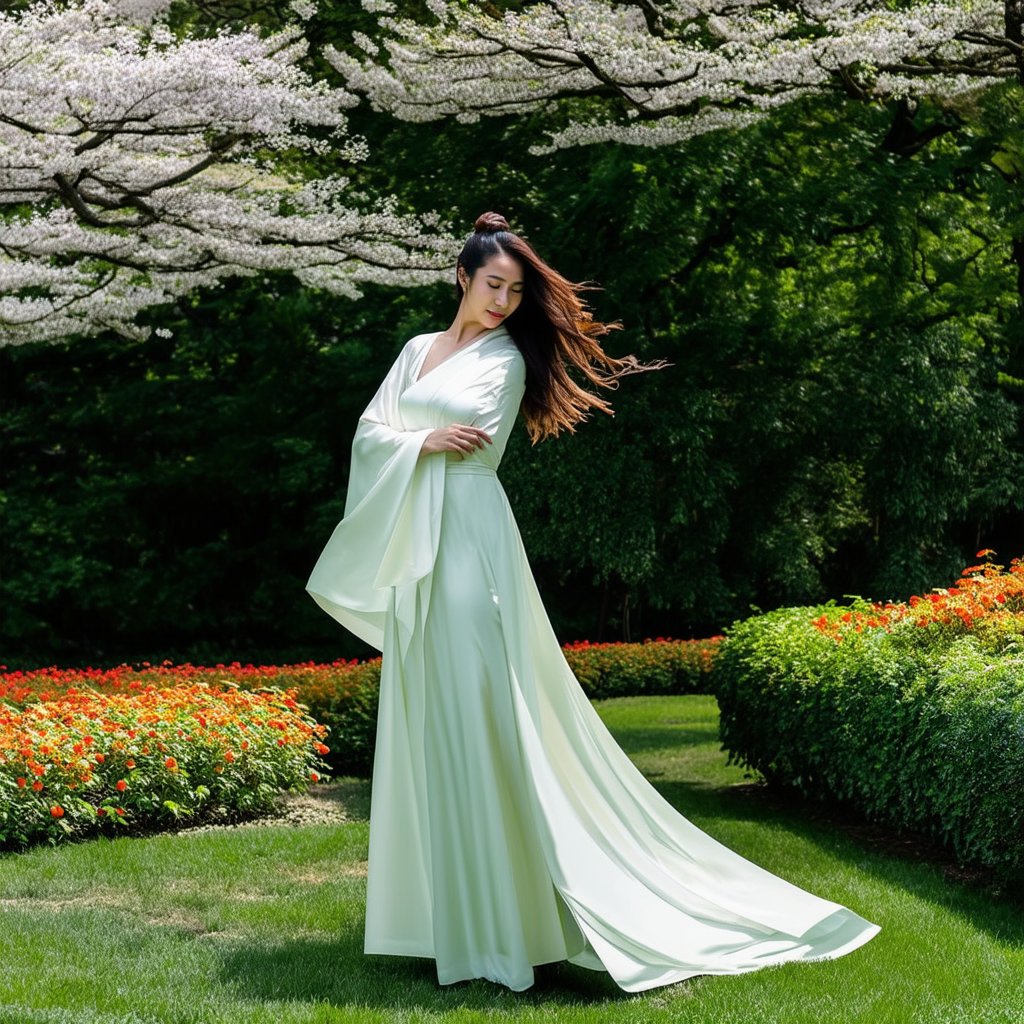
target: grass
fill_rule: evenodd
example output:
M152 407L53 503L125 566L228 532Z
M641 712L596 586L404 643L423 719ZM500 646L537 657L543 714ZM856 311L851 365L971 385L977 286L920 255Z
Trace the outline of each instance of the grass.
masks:
M501 1020L553 1024L624 1022L962 1024L1016 1024L1024 1018L1024 913L1008 899L949 878L940 865L895 855L818 816L758 793L718 749L715 701L703 696L610 699L595 706L646 776L691 820L740 853L816 894L841 902L883 926L880 934L865 946L838 960L780 965L740 976L704 976L640 994L623 993L607 975L565 963L539 968L536 986L520 994L483 980L438 986L432 959L363 955L362 938L370 786L366 780L339 780L322 791L349 819L300 825L264 824L135 838L99 839L59 848L41 848L0 857L0 1024L303 1024Z

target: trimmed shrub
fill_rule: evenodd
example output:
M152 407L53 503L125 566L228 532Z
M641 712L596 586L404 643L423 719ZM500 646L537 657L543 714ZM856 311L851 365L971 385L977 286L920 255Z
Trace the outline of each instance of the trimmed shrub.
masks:
M731 624L715 661L713 684L721 711L720 736L731 761L757 770L766 780L819 800L837 800L859 809L870 819L927 833L950 846L960 861L990 867L1007 876L1024 873L1024 565L1016 558L1007 574L990 563L963 570L970 579L904 605L881 605L857 599L847 608L834 605L780 609Z
M608 643L594 644L584 641L564 645L563 651L568 663L590 699L602 699L615 696L709 693L709 672L722 636L703 639L682 641L660 638L639 643Z

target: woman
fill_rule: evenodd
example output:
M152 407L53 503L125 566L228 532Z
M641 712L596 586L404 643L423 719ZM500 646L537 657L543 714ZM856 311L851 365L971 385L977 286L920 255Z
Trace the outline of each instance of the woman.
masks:
M563 960L610 973L622 989L635 992L702 974L735 974L790 960L838 957L868 941L880 928L840 905L812 895L742 858L690 823L649 784L610 735L569 668L542 605L506 495L495 473L519 410L534 441L573 428L593 408L610 411L606 401L576 384L565 369L569 363L595 385L610 387L624 374L653 367L607 356L594 339L616 326L594 322L576 293L582 288L557 274L495 213L480 217L458 260L456 293L461 303L450 328L410 338L362 416L355 435L345 512L311 573L306 589L324 610L383 653L372 789L364 952L435 958L439 984L484 977L520 992L533 984L535 965Z

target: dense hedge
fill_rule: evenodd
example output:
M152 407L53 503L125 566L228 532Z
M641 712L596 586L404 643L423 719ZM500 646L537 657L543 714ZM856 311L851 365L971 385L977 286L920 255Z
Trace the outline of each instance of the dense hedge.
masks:
M712 683L721 709L720 735L730 761L754 768L768 780L821 800L838 800L857 807L871 819L926 832L951 846L959 860L988 866L1007 876L1024 874L1024 565L1016 558L1007 574L991 564L969 567L958 585L900 604L877 605L857 599L848 607L835 606L784 608L731 624L716 659Z
M70 688L86 687L104 694L130 692L152 685L163 687L204 685L218 687L225 685L252 689L287 690L311 718L329 729L327 749L320 751L331 774L369 775L372 768L381 662L379 657L365 662L339 660L329 664L304 663L278 666L228 665L204 666L142 663L137 669L124 665L112 669L78 670L43 669L32 672L10 672L0 676L0 709L4 700L19 704L28 699L54 700ZM563 646L564 655L590 699L627 695L710 692L708 674L721 636L698 640L681 641L659 638L641 643L573 643Z

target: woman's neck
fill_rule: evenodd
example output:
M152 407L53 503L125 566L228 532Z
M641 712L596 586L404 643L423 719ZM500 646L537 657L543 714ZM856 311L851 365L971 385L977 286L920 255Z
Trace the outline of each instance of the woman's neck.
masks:
M481 336L490 332L498 330L498 328L491 328L476 322L467 323L463 317L462 308L456 314L451 327L444 332L445 337L450 338L457 348L467 345Z

